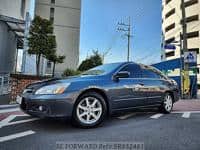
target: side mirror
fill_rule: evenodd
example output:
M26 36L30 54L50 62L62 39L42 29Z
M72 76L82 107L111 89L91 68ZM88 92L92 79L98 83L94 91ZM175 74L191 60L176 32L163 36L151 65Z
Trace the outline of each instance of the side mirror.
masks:
M122 71L118 72L118 73L114 75L114 79L117 80L120 78L128 78L130 76L130 72L126 71Z

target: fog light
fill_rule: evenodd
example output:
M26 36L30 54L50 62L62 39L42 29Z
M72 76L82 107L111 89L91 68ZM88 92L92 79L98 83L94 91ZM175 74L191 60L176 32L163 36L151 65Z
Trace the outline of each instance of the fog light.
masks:
M42 111L43 111L43 106L39 106L39 110Z

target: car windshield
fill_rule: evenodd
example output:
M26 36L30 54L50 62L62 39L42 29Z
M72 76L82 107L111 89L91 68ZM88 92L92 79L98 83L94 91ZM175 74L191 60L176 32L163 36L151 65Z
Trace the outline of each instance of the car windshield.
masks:
M99 75L106 74L110 73L114 70L119 66L120 66L121 63L113 63L109 64L105 64L100 66L98 66L87 71L82 73L81 75Z

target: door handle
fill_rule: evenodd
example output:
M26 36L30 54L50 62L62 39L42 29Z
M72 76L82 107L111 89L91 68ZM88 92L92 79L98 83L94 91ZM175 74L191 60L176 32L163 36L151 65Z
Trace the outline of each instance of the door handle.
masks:
M134 88L137 89L143 87L145 85L143 83L139 83L135 85Z
M138 83L138 85L143 86L144 86L144 83Z

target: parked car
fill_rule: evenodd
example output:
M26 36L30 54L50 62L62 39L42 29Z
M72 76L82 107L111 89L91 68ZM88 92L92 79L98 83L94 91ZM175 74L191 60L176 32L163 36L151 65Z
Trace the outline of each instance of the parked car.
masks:
M87 128L96 126L102 123L106 116L120 111L131 110L137 108L144 108L153 107L158 108L165 113L170 113L173 107L173 105L179 98L179 93L177 84L174 80L170 79L164 75L158 70L152 67L132 62L125 62L121 63L116 63L106 64L96 67L85 72L78 76L75 76L62 79L53 79L39 82L28 85L21 96L18 101L22 110L26 113L34 116L43 117L71 117L73 124Z

